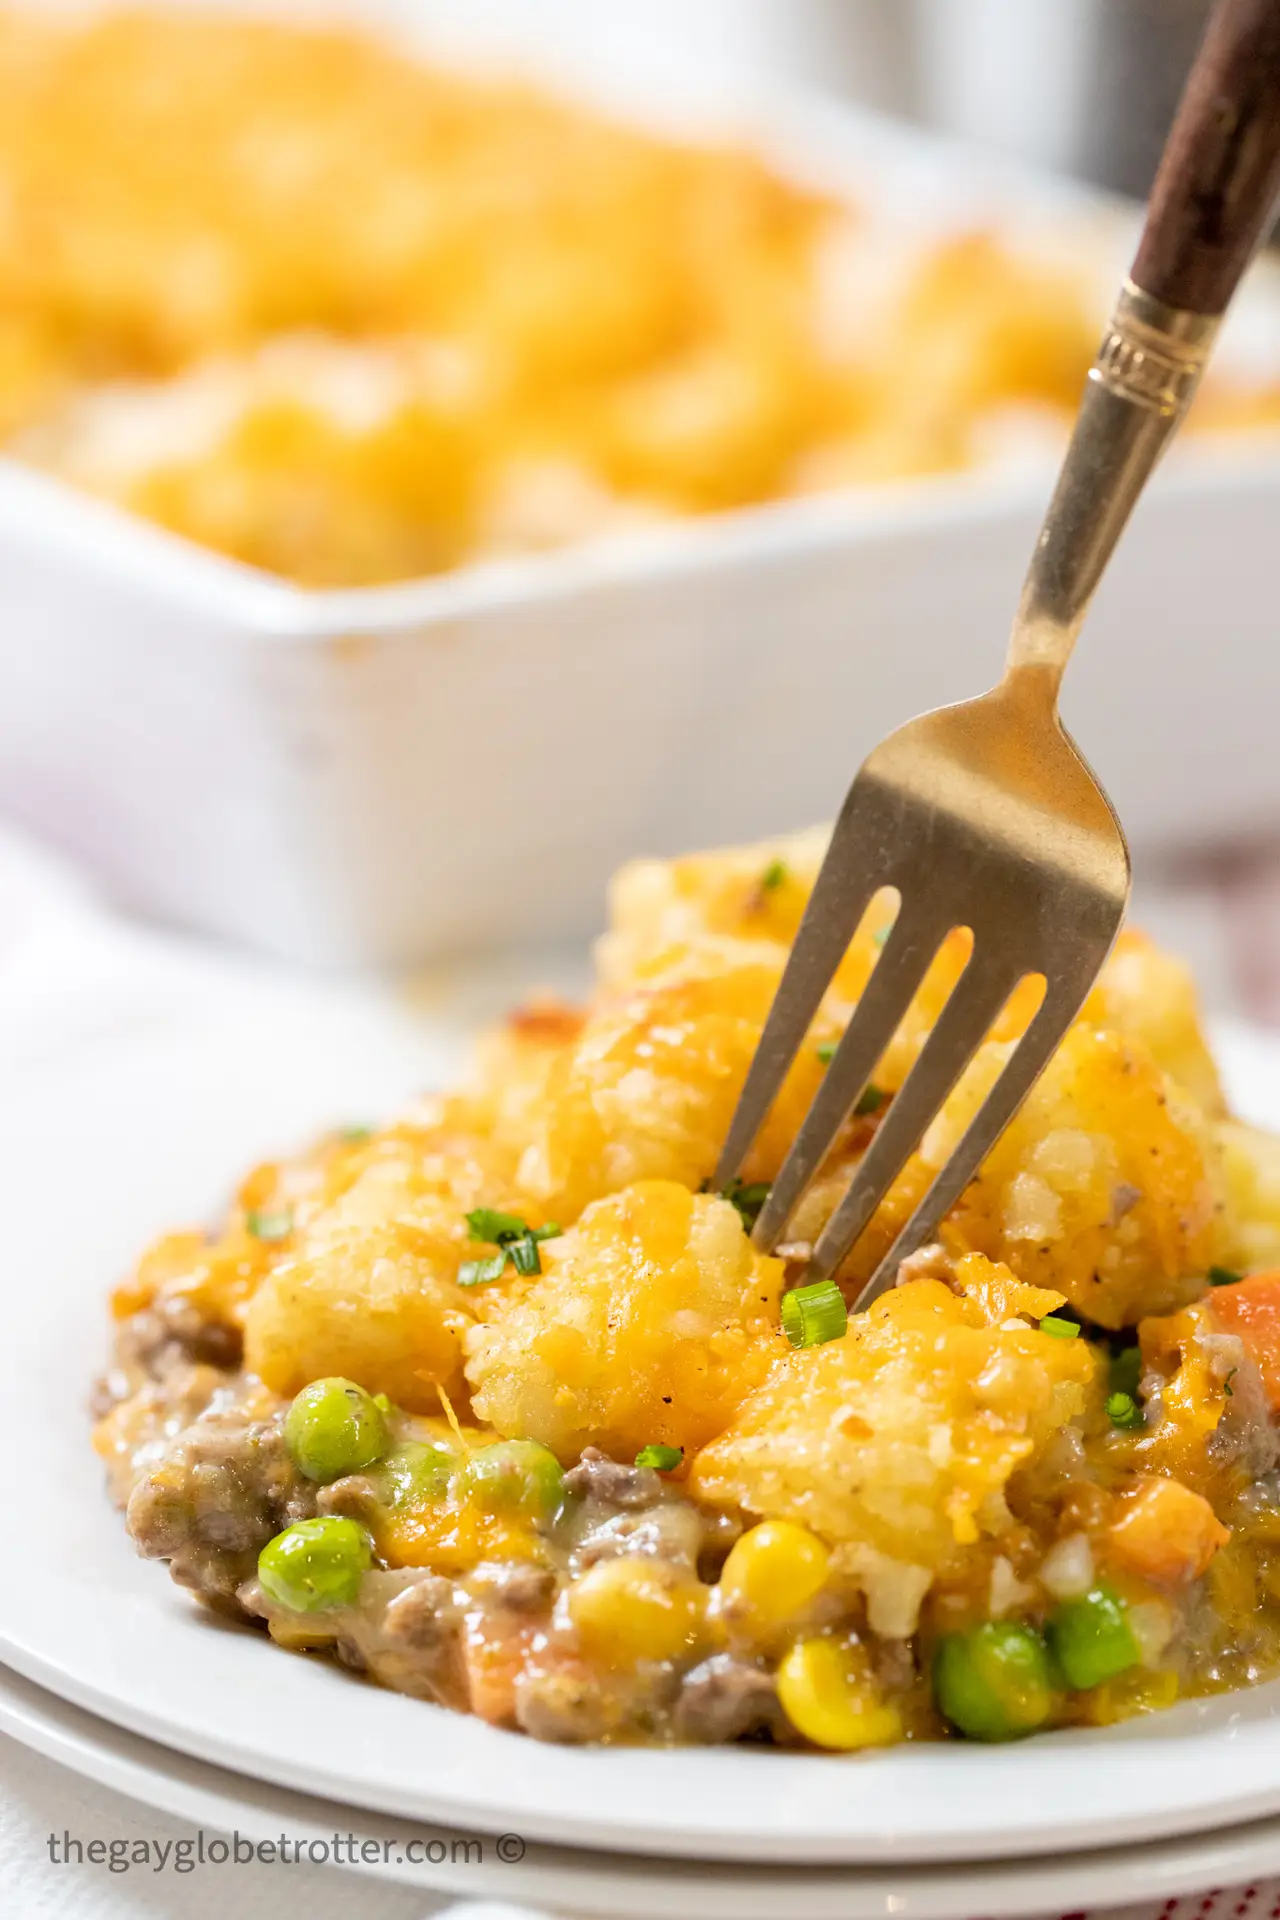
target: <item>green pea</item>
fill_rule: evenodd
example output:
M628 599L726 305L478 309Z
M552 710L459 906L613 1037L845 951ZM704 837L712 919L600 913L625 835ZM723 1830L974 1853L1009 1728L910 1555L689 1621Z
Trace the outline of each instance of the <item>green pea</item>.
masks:
M499 1515L516 1515L535 1520L549 1520L564 1502L563 1472L555 1455L539 1443L527 1440L503 1440L471 1452L463 1469L462 1486L465 1493L483 1512Z
M285 1442L294 1464L304 1476L315 1482L326 1483L371 1466L386 1452L389 1438L385 1418L377 1402L360 1385L339 1376L313 1381L294 1398L285 1422Z
M376 1477L381 1497L385 1505L394 1511L417 1509L443 1501L458 1465L457 1455L446 1445L408 1441L392 1449L379 1466Z
M992 1621L970 1632L945 1636L937 1648L933 1670L934 1699L942 1715L959 1731L974 1740L999 1741L1017 1738L1033 1731L1048 1718L1053 1702L1051 1673L1044 1640L1031 1628L1014 1622Z
M1101 1584L1079 1598L1063 1602L1048 1619L1046 1630L1051 1650L1070 1687L1078 1691L1090 1689L1128 1670L1139 1661L1139 1650L1128 1621L1126 1605L1107 1587Z
M348 1606L356 1599L364 1572L370 1567L372 1556L367 1532L349 1517L325 1516L296 1522L268 1542L258 1557L258 1580L269 1599L294 1611L309 1612Z

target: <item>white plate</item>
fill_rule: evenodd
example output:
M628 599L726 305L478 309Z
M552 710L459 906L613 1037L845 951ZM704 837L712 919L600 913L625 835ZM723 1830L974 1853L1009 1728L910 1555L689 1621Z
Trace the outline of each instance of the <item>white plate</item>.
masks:
M499 1860L495 1843L460 1831L405 1826L356 1808L293 1793L180 1756L87 1714L0 1667L0 1729L75 1772L199 1827L252 1839L330 1843L334 1833L379 1842L379 1858L351 1864L372 1877L446 1892L547 1905L558 1915L616 1916L622 1920L768 1920L948 1920L1040 1914L1141 1903L1155 1917L1159 1903L1217 1888L1256 1883L1280 1869L1280 1822L1262 1822L1207 1836L1076 1856L1068 1860L897 1869L733 1867L527 1845L518 1862ZM410 1839L444 1854L437 1864L403 1857Z
M103 1293L150 1231L206 1212L254 1152L298 1138L326 1121L365 1117L420 1075L431 1049L420 1047L399 1088L389 1033L320 1001L243 999L233 1013L213 994L198 1019L174 1003L154 1019L5 1074L0 1092L0 1215L5 1223L8 1477L5 1538L22 1543L23 1565L0 1582L0 1656L31 1679L139 1734L254 1777L393 1814L558 1843L709 1858L894 1863L1052 1853L1184 1833L1280 1811L1280 1685L1185 1707L1110 1730L1055 1734L1011 1750L937 1745L848 1760L750 1750L582 1751L548 1747L365 1685L327 1662L285 1655L256 1633L220 1623L133 1554L86 1442L85 1388L105 1349ZM1238 1034L1226 1057L1237 1096L1254 1112L1280 1118L1280 1045Z

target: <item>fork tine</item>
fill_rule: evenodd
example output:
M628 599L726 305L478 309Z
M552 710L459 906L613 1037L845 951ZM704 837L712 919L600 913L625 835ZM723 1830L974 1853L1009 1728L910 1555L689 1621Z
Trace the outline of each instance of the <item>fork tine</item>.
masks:
M873 1142L816 1245L809 1268L815 1279L831 1275L865 1228L875 1210L959 1078L1016 984L1017 975L1006 965L986 961L977 945L904 1085L893 1100Z
M819 1170L837 1134L866 1087L879 1058L898 1027L941 942L935 919L929 930L904 910L899 916L801 1126L756 1221L751 1240L760 1249L769 1253L782 1237L788 1221Z
M875 892L888 881L868 861L866 832L854 831L854 795L851 791L839 815L741 1093L714 1176L714 1187L721 1190L737 1175L765 1119L823 997Z
M939 1222L957 1200L1032 1089L1064 1033L1086 998L1092 976L1078 988L1071 986L1048 991L1028 1029L956 1147L854 1303L854 1311L866 1308L894 1285L899 1262L931 1238Z

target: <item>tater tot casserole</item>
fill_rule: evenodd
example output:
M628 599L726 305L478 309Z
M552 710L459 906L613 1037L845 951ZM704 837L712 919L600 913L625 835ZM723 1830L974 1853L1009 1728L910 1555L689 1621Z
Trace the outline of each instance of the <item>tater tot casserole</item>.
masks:
M835 1282L805 1282L807 1248L872 1138L967 961L967 934L949 936L776 1258L753 1249L748 1230L882 947L893 899L877 899L853 941L741 1179L725 1195L708 1189L716 1158L824 848L817 832L762 847L633 865L617 877L590 1004L531 1003L482 1043L469 1081L382 1130L336 1130L300 1157L255 1167L216 1227L161 1238L114 1294L115 1358L99 1389L95 1442L136 1547L212 1608L263 1627L283 1649L324 1651L385 1685L550 1741L585 1743L761 1743L844 1752L942 1736L999 1741L1048 1727L1102 1723L1274 1675L1280 1661L1280 1142L1228 1113L1185 969L1136 932L1125 934L1041 1081L939 1232L867 1314L845 1309L940 1165L1036 1008L1032 983L1018 990Z
M0 13L0 445L201 544L311 587L356 586L430 575L482 556L541 549L627 526L983 462L1036 422L1058 431L1075 405L1102 322L1088 278L979 230L918 243L891 260L882 224L847 203L783 180L750 151L662 140L521 86L435 71L372 39L205 13L126 11L80 22L27 10ZM1280 392L1215 387L1201 405L1208 423L1280 421Z

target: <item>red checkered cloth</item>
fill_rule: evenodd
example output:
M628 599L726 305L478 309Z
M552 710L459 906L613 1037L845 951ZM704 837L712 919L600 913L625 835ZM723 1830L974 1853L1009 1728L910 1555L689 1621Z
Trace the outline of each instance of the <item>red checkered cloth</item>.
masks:
M1161 1903L1146 1903L1091 1913L1080 1912L1060 1916L1058 1920L1280 1920L1280 1880L1270 1879L1241 1887L1165 1900Z

